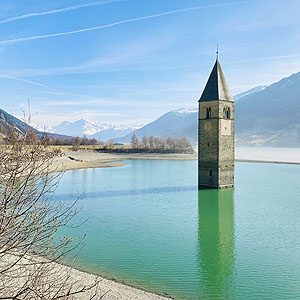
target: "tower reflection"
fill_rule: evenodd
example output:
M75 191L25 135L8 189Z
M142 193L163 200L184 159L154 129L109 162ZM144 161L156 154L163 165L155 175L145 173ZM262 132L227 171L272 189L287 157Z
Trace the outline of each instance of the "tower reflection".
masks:
M198 269L200 281L198 294L207 299L233 299L233 291L235 261L234 248L234 210L233 189L227 190L200 190L198 196L198 213L199 217L198 230Z

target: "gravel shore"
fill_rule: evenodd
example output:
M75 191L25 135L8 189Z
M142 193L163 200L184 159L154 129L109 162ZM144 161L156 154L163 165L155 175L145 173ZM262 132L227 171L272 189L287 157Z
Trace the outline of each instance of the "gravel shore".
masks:
M52 167L52 171L63 171L79 169L90 168L119 167L125 164L120 161L131 160L193 160L197 160L197 154L167 154L153 153L121 154L101 153L90 151L63 151L60 157L56 158Z
M71 272L71 278L76 282L80 282L82 286L88 286L92 285L97 279L99 282L97 292L99 298L104 295L102 299L105 300L170 300L171 298L166 297L162 296L152 293L141 290L115 281L91 274L74 269ZM88 300L90 293L78 295L77 300Z

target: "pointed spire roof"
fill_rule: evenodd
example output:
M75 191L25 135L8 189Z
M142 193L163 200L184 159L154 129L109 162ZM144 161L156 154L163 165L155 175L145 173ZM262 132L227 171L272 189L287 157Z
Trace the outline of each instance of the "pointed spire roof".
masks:
M200 98L200 102L204 101L223 100L230 101L234 101L227 83L223 72L219 62L218 59L217 59L209 78L206 85L201 97Z

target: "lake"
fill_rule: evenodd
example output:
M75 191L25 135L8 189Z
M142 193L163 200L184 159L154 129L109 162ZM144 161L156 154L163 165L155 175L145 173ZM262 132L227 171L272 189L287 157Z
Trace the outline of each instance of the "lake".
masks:
M181 299L300 299L300 165L294 165L247 163L236 163L236 189L222 190L197 190L197 161L135 160L126 161L127 165L119 168L88 169L65 172L55 193L55 198L69 203L81 195L76 205L82 209L72 223L86 222L78 228L69 229L67 235L75 237L86 235L85 245L78 258L77 267L86 271L101 274L147 290Z

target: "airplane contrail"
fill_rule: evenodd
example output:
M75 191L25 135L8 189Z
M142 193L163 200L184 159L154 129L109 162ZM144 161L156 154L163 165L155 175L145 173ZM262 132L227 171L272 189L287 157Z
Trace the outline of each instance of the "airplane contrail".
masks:
M76 10L84 7L88 7L101 5L108 4L110 3L124 1L122 0L104 0L102 1L94 2L76 5L69 7L58 9L48 11L40 12L36 12L23 15L14 17L11 17L6 19L0 20L0 24L7 23L23 19L39 16L60 13L68 11Z
M71 35L84 32L93 31L116 26L127 23L135 22L148 19L160 17L175 14L181 13L189 11L193 11L202 9L219 7L237 5L249 2L247 1L243 1L241 2L236 2L220 4L206 6L202 6L180 9L174 10L156 14L135 18L125 20L116 22L109 24L92 27L71 31L58 33L49 34L20 38L12 39L8 40L0 41L0 45L4 45L23 42L27 41L40 39L60 36Z
M288 58L295 58L300 57L300 54L298 53L293 53L295 54L290 54L277 56L259 57L260 58L246 59L237 61L227 62L227 64L237 64L242 63L255 62L269 60L283 59Z
M21 78L13 76L5 75L0 75L0 78L10 79L19 81L27 83L38 86L43 87L49 89L50 89L50 87L44 84L37 82L29 80L28 80Z

